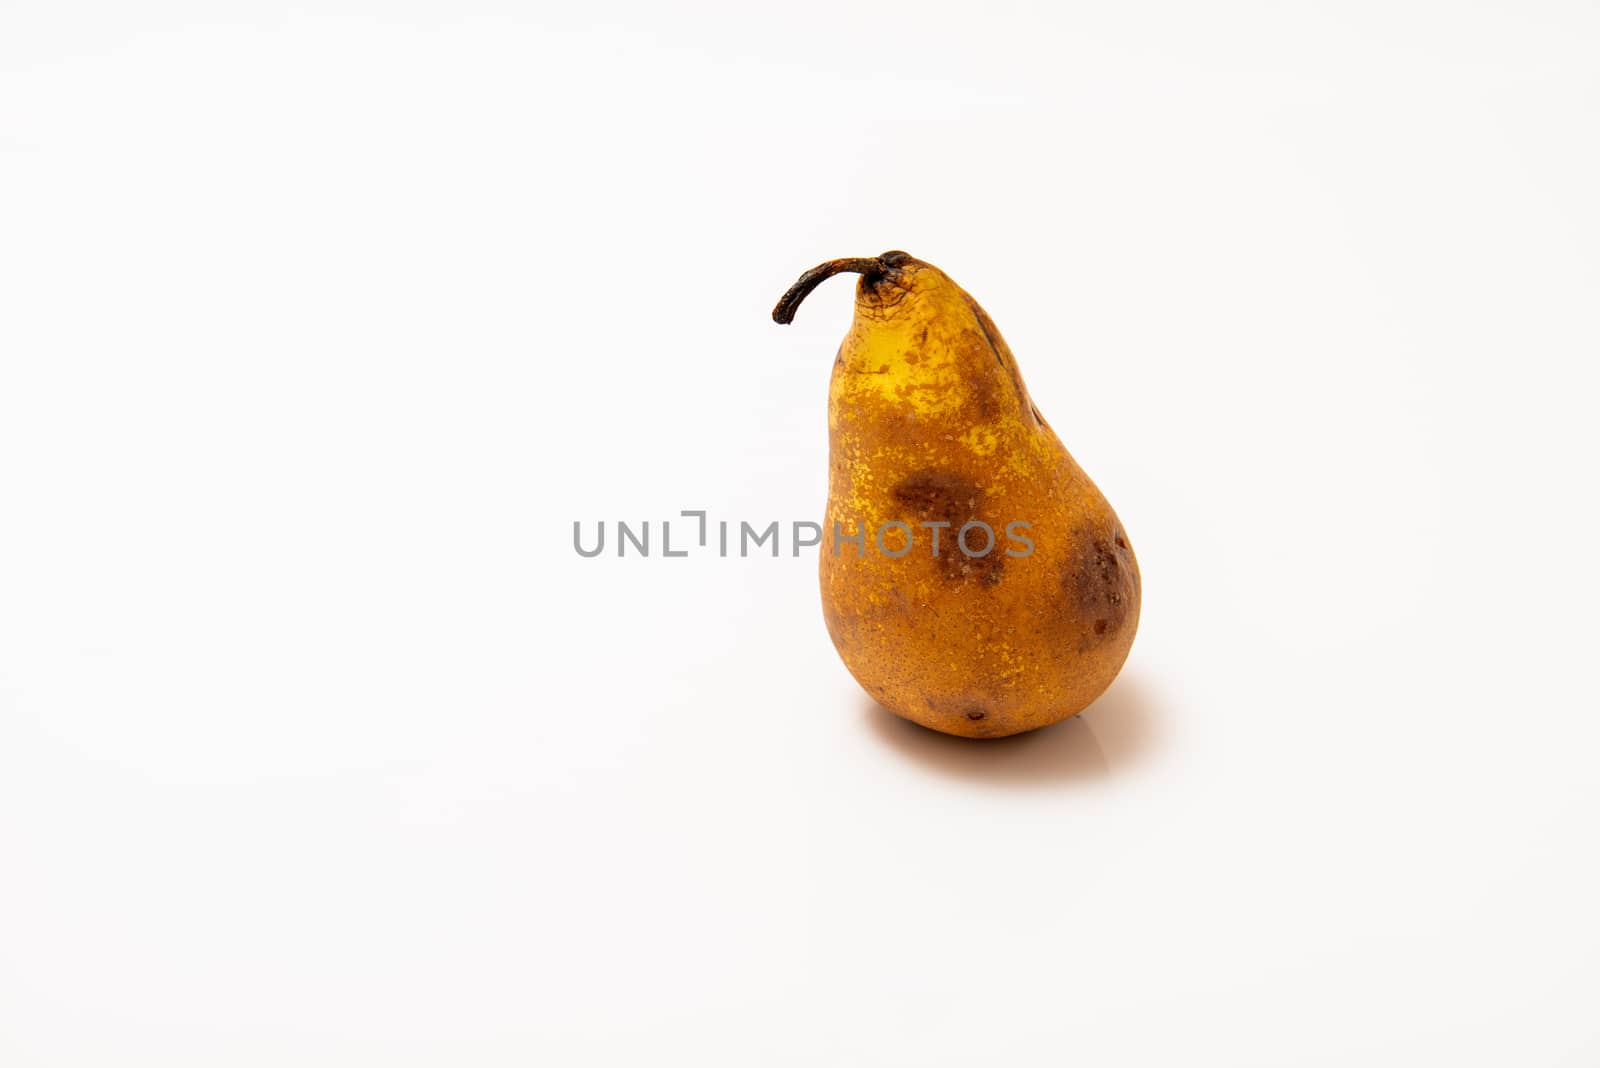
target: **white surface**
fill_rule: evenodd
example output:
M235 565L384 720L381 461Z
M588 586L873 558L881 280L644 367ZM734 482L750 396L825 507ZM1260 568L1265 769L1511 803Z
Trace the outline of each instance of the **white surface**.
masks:
M1600 16L1591 4L1533 4L709 6L341 5L317 15L268 5L19 3L0 16L0 1063L33 1066L600 1065L1590 1066L1600 1062L1595 653L1594 373L1600 340ZM820 290L785 331L766 312L795 274L823 258L905 248L944 267L995 315L1041 407L1125 519L1146 577L1143 628L1122 679L1081 721L1001 744L949 741L875 713L835 658L819 619L813 551L798 559L578 559L570 524L709 509L713 520L816 519L825 489L825 380L848 316L849 281Z

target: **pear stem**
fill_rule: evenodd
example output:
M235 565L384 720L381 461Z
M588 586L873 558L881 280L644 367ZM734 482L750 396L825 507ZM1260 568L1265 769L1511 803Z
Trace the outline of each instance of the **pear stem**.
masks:
M814 289L824 281L840 273L857 273L871 278L887 273L891 265L881 257L866 258L845 258L828 261L805 272L778 301L772 312L772 318L777 324L791 324L799 306Z

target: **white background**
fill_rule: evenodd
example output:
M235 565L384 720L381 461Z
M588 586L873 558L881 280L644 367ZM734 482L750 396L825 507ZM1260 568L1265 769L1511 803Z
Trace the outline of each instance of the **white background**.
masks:
M33 1066L860 1065L1600 1065L1594 412L1600 314L1600 10L1586 3L705 5L36 3L0 7L0 1064ZM817 519L826 489L825 381L849 317L850 281L831 282L782 330L767 311L796 273L822 259L904 248L945 268L999 321L1043 410L1122 515L1147 588L1140 637L1116 686L1078 721L1003 743L946 740L875 710L836 660L820 619L813 549L798 558L579 559L570 526L709 509L713 521Z

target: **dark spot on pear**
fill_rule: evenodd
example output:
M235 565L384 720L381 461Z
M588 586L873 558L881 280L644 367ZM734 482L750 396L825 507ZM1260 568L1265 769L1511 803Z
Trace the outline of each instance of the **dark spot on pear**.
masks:
M1119 545L1120 533L1108 541L1090 531L1080 531L1075 536L1075 549L1061 575L1062 589L1069 596L1079 618L1095 620L1090 628L1094 637L1085 639L1089 645L1108 639L1118 633L1127 621L1136 580L1134 571L1125 558L1125 543Z
M938 470L923 470L907 476L891 489L892 497L920 521L944 521L952 524L951 538L960 526L976 517L984 496L983 490L975 483L959 474ZM941 552L945 539L941 538Z
M921 522L943 522L950 525L939 530L939 555L933 561L946 581L961 582L971 578L984 588L992 588L1001 581L1005 556L996 546L983 556L968 556L959 546L959 532L966 523L980 521L985 495L981 487L966 477L951 471L928 469L907 476L892 488L891 496L907 513L904 520L914 527ZM917 529L919 546L926 541L928 558L932 558L932 530ZM975 548L984 542L981 532L976 532L968 541ZM1003 529L990 522L991 530Z

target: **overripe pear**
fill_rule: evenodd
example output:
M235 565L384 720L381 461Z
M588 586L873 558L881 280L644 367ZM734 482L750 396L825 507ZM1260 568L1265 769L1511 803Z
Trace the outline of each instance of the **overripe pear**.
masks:
M1111 684L1129 654L1140 615L1139 567L1125 530L1107 500L1069 454L1029 396L1012 353L984 309L939 269L897 250L875 257L834 260L806 272L778 303L772 318L786 324L816 285L840 272L859 274L852 323L833 365L829 402L830 476L819 567L825 622L838 654L863 688L884 707L904 718L949 734L990 739L1047 726L1082 711Z

